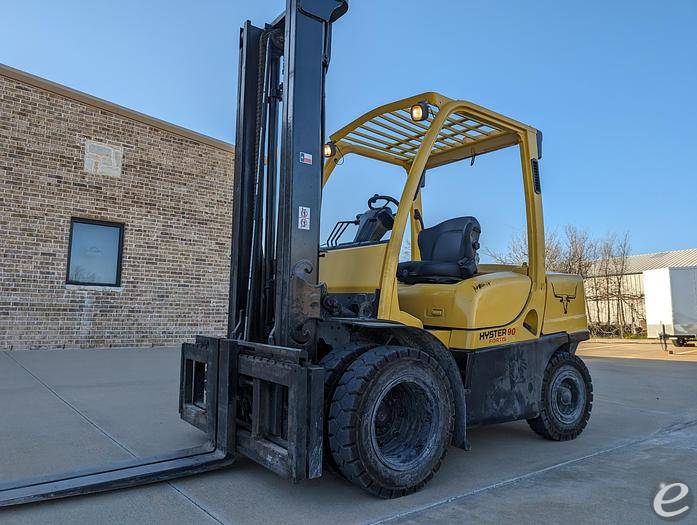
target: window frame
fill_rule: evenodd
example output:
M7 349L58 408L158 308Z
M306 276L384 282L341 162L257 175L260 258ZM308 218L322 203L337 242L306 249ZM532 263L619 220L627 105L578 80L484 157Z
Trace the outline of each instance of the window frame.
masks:
M95 286L117 288L121 287L121 279L123 255L124 236L125 224L115 222L75 217L71 217L68 244L68 248L66 272L66 284L70 285ZM70 275L72 249L74 228L75 223L88 224L109 227L114 227L119 229L119 243L117 257L117 261L115 283L102 283L71 280Z

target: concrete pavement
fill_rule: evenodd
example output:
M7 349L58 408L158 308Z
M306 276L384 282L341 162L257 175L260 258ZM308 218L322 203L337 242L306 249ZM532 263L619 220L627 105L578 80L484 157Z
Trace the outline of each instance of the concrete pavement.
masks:
M440 472L422 492L395 501L377 500L331 475L298 485L290 484L244 459L226 470L152 486L26 506L0 511L0 524L75 523L299 523L443 522L594 522L612 521L657 522L649 506L650 493L661 480L680 479L697 491L697 353L668 356L656 345L584 345L581 350L594 378L596 397L590 425L578 440L557 444L540 439L521 422L476 429L471 434L472 451L450 450ZM0 445L0 481L202 444L204 435L177 418L178 356L177 349L112 350L30 351L0 353Z

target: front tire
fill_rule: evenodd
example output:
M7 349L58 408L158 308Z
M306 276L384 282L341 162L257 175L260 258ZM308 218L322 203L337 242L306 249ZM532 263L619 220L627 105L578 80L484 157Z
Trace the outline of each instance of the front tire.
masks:
M424 352L406 347L380 346L364 353L351 364L341 378L333 396L330 410L328 439L334 461L342 475L348 480L374 495L385 498L400 497L420 489L430 480L439 468L451 439L454 417L454 399L449 382L443 370L434 359Z
M580 435L587 425L592 408L593 394L593 388L590 374L584 362L577 356L565 351L561 351L553 355L544 372L540 405L541 409L538 417L528 420L530 427L538 434L550 440L561 441L574 439Z
M335 349L329 353L320 361L320 365L325 369L324 392L324 426L323 430L326 437L330 434L329 427L330 413L332 400L336 389L345 371L356 358L374 346L366 343L354 343L341 348ZM342 476L332 456L329 439L323 439L323 450L324 462L330 472Z

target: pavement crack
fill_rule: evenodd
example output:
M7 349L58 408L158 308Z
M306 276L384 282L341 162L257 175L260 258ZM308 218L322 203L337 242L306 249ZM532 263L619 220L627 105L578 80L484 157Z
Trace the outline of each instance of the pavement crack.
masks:
M11 354L7 352L4 353L30 376L47 390L55 397L67 406L91 426L121 449L133 457L138 458L137 454L127 446L121 442L91 419L83 412L60 394L53 388L25 366Z
M655 434L657 436L666 434L675 433L694 426L697 426L697 418L689 420L675 422L663 428L658 430Z
M229 523L224 521L215 515L201 504L196 501L183 490L177 487L171 482L167 481L166 483L175 491L182 497L195 507L217 523L221 525L229 525Z
M469 497L475 496L493 490L513 485L521 481L527 480L557 469L578 463L625 448L643 444L651 441L659 437L678 432L697 425L697 418L673 423L654 432L644 438L622 442L616 445L576 458L565 461L531 472L497 482L457 495L448 497L426 505L369 522L372 525L384 524L393 521Z
M63 403L87 423L117 446L135 459L139 458L138 454L125 444L120 441L94 421L86 414L64 397L7 351L2 351L5 355L56 398ZM182 489L178 488L169 480L164 483L195 507L217 523L221 525L228 525L199 503L197 502Z
M663 411L657 410L644 408L631 405L615 401L605 396L595 395L595 399L602 401L602 403L607 403L638 411L655 414L668 416L673 414L670 412Z

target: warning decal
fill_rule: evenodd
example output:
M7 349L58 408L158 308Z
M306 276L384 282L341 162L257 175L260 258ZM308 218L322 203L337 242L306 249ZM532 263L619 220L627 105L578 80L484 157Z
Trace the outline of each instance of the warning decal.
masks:
M298 213L298 228L302 230L310 230L310 208L301 206L300 205Z

